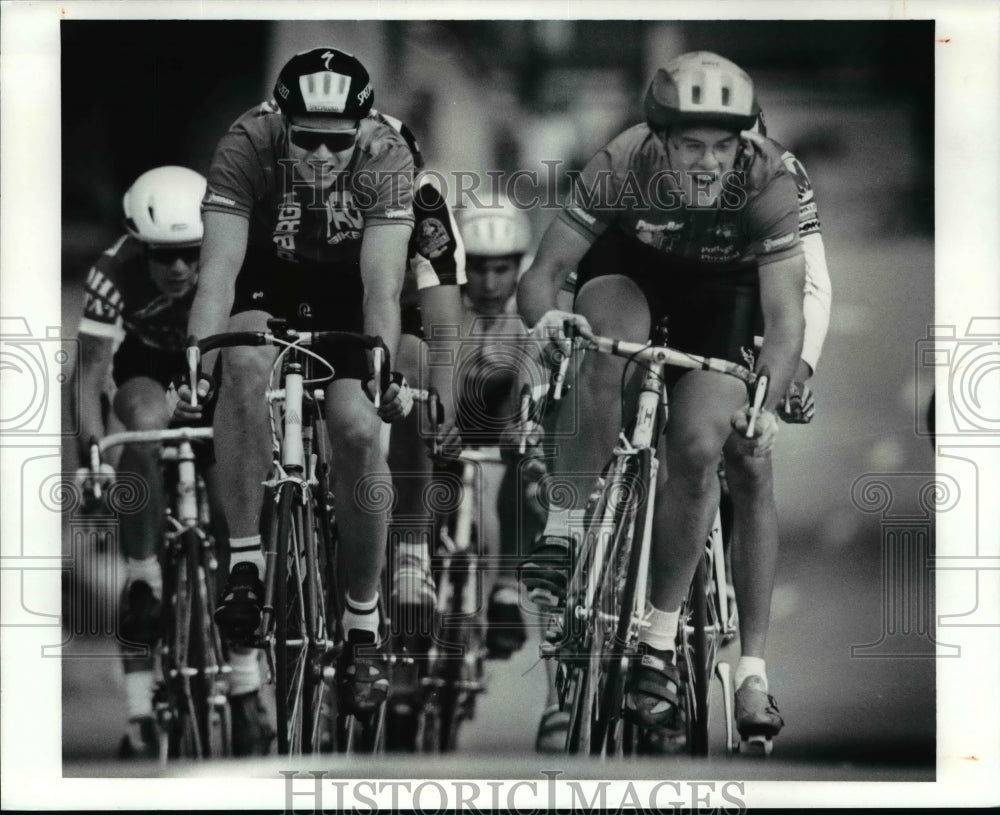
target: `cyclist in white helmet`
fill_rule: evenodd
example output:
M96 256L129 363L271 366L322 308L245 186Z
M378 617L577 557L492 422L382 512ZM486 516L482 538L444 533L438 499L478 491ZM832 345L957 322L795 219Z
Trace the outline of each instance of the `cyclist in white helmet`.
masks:
M487 198L481 207L467 206L456 213L466 252L467 285L464 290L463 352L459 361L461 395L458 404L460 433L467 444L500 447L508 466L483 467L484 487L483 505L489 514L484 520L483 538L492 555L502 557L488 598L486 646L491 658L505 659L521 647L526 638L524 619L520 609L515 566L519 540L540 530L540 524L526 508L523 477L541 477L545 469L538 455L531 457L531 468L518 468L515 449L502 432L517 415L518 387L541 377L526 343L528 332L517 312L516 293L519 277L526 267L531 240L530 222L525 212L500 194L494 199Z
M670 373L671 413L662 452L670 478L661 486L653 542L647 622L640 636L640 655L629 668L625 713L639 726L675 732L680 727L675 639L679 612L719 498L716 466L727 443L749 455L768 456L778 429L774 413L795 373L803 342L804 257L799 235L796 185L775 142L740 138L760 114L751 78L730 60L704 51L678 56L657 72L645 96L646 122L623 132L596 154L583 172L570 203L551 224L519 291L519 306L528 321L560 324L564 314L549 315L565 277L587 256L591 271L576 296L574 319L581 331L645 342L666 317L671 345L693 353L742 361L742 348L752 346L756 304L761 303L767 328L757 365L770 368L772 385L753 440L739 438L749 422L745 389L735 380L701 371ZM595 472L614 443L620 423L619 388L623 362L600 355L587 355L578 379L578 434L560 443L559 472ZM568 515L576 506L548 514L545 533L522 568L522 580L537 602L559 605L564 595L572 537Z
M136 179L123 198L125 233L97 259L86 278L83 313L80 325L79 405L81 461L87 461L89 440L105 435L105 413L102 403L109 367L116 387L111 409L127 430L165 429L171 419L165 394L173 375L183 368L187 321L196 290L203 229L199 205L206 191L206 179L194 170L179 166L162 166L145 172ZM152 647L156 643L163 584L158 555L164 505L162 478L155 445L128 445L122 450L119 471L134 474L149 486L149 501L136 512L121 514L121 545L127 567L120 611L119 639ZM156 756L157 748L152 705L153 685L152 658L124 658L128 729L119 747L121 757ZM242 739L243 707L237 699L233 703L235 736ZM226 535L216 512L217 537ZM242 742L233 746L249 752L253 748Z

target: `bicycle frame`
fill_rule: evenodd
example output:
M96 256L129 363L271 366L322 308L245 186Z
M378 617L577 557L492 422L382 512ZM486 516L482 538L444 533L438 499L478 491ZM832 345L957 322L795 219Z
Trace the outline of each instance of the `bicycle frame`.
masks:
M567 594L566 626L561 643L542 647L543 656L567 657L557 673L561 703L572 697L573 709L567 747L572 753L581 748L605 756L620 749L631 752L632 734L617 734L621 710L624 673L629 655L637 648L645 610L658 466L655 450L657 431L669 417L663 371L666 365L717 371L751 384L758 378L751 371L734 363L691 355L666 347L596 337L579 343L582 347L641 361L647 366L640 390L631 437L620 436L607 474L600 479L592 497L596 515L589 520L580 556L570 578ZM694 608L695 622L689 621L689 612L683 610L678 638L682 658L693 676L695 664L710 661L714 667L719 634L727 634L731 624L728 609L721 532L708 537L709 573L701 565L689 596L696 601L714 596L711 614L704 607ZM638 496L637 507L613 499L628 486L627 479L636 479L648 494ZM701 686L696 704L688 704L688 723L696 715L703 729L707 714L707 691ZM728 689L728 671L719 668L719 676ZM755 395L755 408L763 402L762 388ZM707 750L707 739L703 745L691 743L697 751ZM727 721L727 740L731 745L731 721ZM580 654L588 656L581 675ZM639 540L633 540L637 523L641 532Z
M371 350L376 379L383 390L388 386L388 355L380 338L340 332L300 332L289 330L283 320L271 320L268 324L275 332L236 332L218 335L197 342L189 338L189 366L195 383L201 351L237 345L282 345L286 349L275 359L271 377L280 363L281 387L265 390L272 441L272 468L263 485L267 489L263 520L265 567L262 637L252 644L265 651L270 682L276 685L276 711L279 753L312 752L324 748L324 717L328 717L327 693L335 672L333 662L343 644L343 632L339 631L339 584L336 567L336 548L327 507L328 442L322 408L323 390L308 391L311 358L323 359L305 347L322 343L356 345ZM353 717L347 717L346 747L352 749ZM378 408L381 391L376 388L375 403Z

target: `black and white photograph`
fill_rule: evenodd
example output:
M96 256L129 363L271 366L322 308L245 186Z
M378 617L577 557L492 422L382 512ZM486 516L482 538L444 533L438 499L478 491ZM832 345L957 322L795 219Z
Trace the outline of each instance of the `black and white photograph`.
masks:
M5 4L3 8L2 438L4 807L518 811L745 809L756 807L997 805L1000 581L996 495L1000 425L1000 306L996 270L1000 13L988 3L826 4L506 4L152 3Z

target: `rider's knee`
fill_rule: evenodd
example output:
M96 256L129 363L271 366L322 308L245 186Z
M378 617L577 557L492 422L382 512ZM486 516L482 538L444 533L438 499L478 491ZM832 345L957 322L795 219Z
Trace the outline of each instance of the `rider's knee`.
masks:
M369 416L353 414L342 418L330 432L336 449L338 459L349 467L377 461L382 457L381 448L381 422L375 423Z
M128 430L142 431L162 429L168 427L169 415L163 389L151 381L147 381L148 387L130 386L121 388L116 396L115 410Z
M226 350L222 367L223 375L223 382L220 396L227 396L236 409L258 403L265 388L272 361L272 357L268 348L234 348Z
M720 451L714 441L709 435L692 433L681 439L672 440L671 448L668 453L668 468L671 479L686 492L694 495L706 493L712 489L717 481L717 470Z
M771 489L773 479L769 458L753 458L727 448L725 452L725 470L727 482L732 489L748 492L755 492Z

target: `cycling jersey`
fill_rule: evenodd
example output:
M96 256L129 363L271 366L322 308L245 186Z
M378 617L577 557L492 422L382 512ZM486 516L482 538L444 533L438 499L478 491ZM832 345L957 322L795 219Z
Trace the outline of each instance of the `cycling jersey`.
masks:
M169 352L182 352L185 345L187 321L194 295L194 288L181 298L171 298L162 292L151 277L144 244L126 234L103 253L90 270L85 282L84 307L79 332L115 340L123 333L148 348Z
M412 188L413 162L404 139L390 126L369 116L361 121L354 152L347 168L328 189L321 192L300 179L289 155L284 116L268 101L240 116L218 144L209 173L203 211L235 213L249 219L248 250L256 255L263 252L285 262L327 266L355 263L359 258L363 229L386 224L413 224Z
M328 188L321 190L302 180L289 153L284 116L268 101L242 114L219 143L208 174L208 184L202 207L204 212L229 212L249 219L246 254L237 279L232 314L256 310L289 320L292 327L361 332L364 328L360 255L364 230L383 225L413 225L412 183L414 167L407 143L394 128L371 116L361 120L351 161ZM365 354L354 349L334 352L329 357L337 372L335 378L363 378L366 374Z
M418 291L442 285L465 285L467 281L464 251L458 229L449 206L429 175L417 178L413 202L415 224L408 251L408 262L401 296L402 332L422 337L422 324L419 311Z
M802 358L815 372L829 324L831 289L821 234L821 225L812 185L805 168L793 153L774 142L774 146L779 150L781 163L794 179L796 185L798 208L798 231L805 255L805 296L803 305L806 319L806 325L802 351ZM574 296L579 286L579 273L575 268L568 276L560 288ZM758 313L755 319L755 334L763 333L762 316ZM588 257L588 264L580 264L585 267L594 265Z
M559 214L566 224L587 236L598 236L611 226L621 231L629 240L654 250L673 269L687 269L705 274L759 265L802 254L798 228L795 181L781 160L781 147L768 139L761 144L745 143L725 181L718 203L709 207L686 206L681 202L679 184L671 172L665 144L642 123L619 135L593 157L581 174L568 207Z
M443 285L464 285L467 281L465 270L465 257L461 239L451 210L437 186L433 175L421 174L415 179L413 205L415 223L408 250L408 260L401 297L402 333L423 337L422 319L419 307L418 291ZM402 134L405 126L401 120L373 109L368 116L387 124ZM412 145L414 163L418 169L424 165L415 138Z

